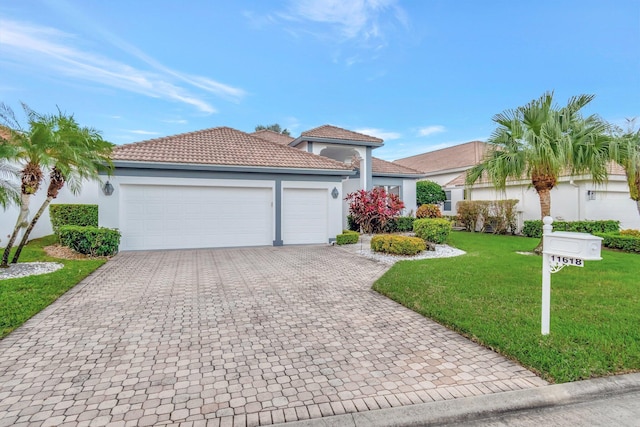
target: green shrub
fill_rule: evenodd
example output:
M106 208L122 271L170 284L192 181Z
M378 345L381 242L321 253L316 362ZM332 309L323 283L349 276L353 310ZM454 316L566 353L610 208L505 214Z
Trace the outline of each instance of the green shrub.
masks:
M50 219L54 233L58 235L58 229L62 226L68 225L83 226L89 226L98 227L98 205L86 204L51 204L49 208Z
M404 232L409 232L413 230L413 222L416 218L409 216L400 217L394 218L388 221L385 225L383 232L387 233Z
M347 218L347 224L348 230L352 231L359 232L359 228L360 228L357 222L353 216L352 215L348 215Z
M380 252L399 255L414 255L425 250L426 248L426 244L424 240L416 237L411 237L399 235L376 235L371 240L371 249L376 252Z
M434 204L423 204L417 209L416 214L416 218L441 218L442 216L439 206Z
M413 230L416 236L426 241L438 244L444 243L447 239L452 228L452 224L449 220L440 218L430 219L432 218L425 218L423 219L416 219L413 224Z
M619 233L619 221L611 220L597 220L595 221L554 221L552 225L553 227L553 231L565 231L591 233L591 234L600 233ZM528 220L524 222L524 226L522 230L522 234L527 237L542 238L542 220Z
M349 244L353 244L358 242L360 236L358 232L350 230L343 230L343 233L336 236L336 244L340 245Z
M60 226L59 233L61 244L69 247L78 252L92 256L108 256L115 255L118 251L121 235L119 230L100 227L86 226Z
M627 236L640 237L640 230L630 229L620 230L620 235Z
M420 206L424 204L435 204L446 201L446 194L440 185L435 182L431 181L418 181L416 184L416 197L417 205Z
M603 238L603 246L608 248L617 249L627 252L631 252L640 253L640 237L631 235L624 235L616 233L594 233L598 236Z

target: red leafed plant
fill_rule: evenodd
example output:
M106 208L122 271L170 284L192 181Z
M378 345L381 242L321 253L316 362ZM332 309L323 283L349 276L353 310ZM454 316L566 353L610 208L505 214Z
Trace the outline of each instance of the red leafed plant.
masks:
M375 188L370 191L361 190L348 194L345 199L349 204L349 211L355 223L359 225L363 233L380 233L388 221L398 216L405 205L396 194L388 194L383 188Z

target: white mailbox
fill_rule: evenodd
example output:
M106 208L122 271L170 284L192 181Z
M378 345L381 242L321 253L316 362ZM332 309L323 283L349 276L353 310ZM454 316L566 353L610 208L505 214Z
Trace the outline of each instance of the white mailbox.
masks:
M601 246L602 238L587 233L567 232L552 232L553 219L548 216L543 218L542 294L542 308L541 331L542 335L548 335L550 331L550 312L551 274L560 271L564 267L568 265L579 267L584 267L584 260L592 261L601 260Z
M544 240L543 253L566 257L570 257L585 260L601 260L601 246L602 238L587 233L571 232L552 232L544 235Z

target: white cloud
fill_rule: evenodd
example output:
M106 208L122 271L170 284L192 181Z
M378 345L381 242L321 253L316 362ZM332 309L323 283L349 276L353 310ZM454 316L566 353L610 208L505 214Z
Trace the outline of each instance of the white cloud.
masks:
M421 128L420 128L418 132L419 136L427 136L439 133L445 132L445 127L440 125L431 125L433 126L429 126Z
M395 132L385 131L381 129L373 128L360 128L353 131L360 133L380 138L386 141L398 139L402 137L402 134Z
M234 100L238 100L246 94L243 90L217 82L206 77L185 74L166 67L136 48L117 38L103 31L102 35L115 45L151 67L147 70L136 68L124 63L75 47L77 40L73 35L62 32L54 28L40 26L8 20L0 20L2 31L1 43L4 58L39 69L48 69L62 75L144 95L150 97L172 100L190 105L204 113L215 113L216 109L200 94L195 94L180 84L185 83L193 89L197 89L222 97Z
M338 29L342 39L356 39L366 40L383 38L384 34L382 29L381 20L392 16L403 26L408 26L408 19L406 13L400 7L397 0L291 0L288 12L278 15L290 21L309 21L321 24L326 24ZM389 11L394 12L389 15Z
M153 131L137 130L126 130L126 132L139 135L158 135L161 133Z
M161 120L166 123L177 124L186 124L189 122L185 119L169 119L165 120Z

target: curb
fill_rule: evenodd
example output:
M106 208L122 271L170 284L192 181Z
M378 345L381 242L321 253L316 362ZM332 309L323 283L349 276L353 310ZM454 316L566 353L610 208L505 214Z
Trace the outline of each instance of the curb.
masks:
M547 386L531 389L500 393L413 405L327 417L281 424L290 427L386 427L391 426L400 427L442 425L461 423L524 410L558 407L640 391L640 373L629 374Z

